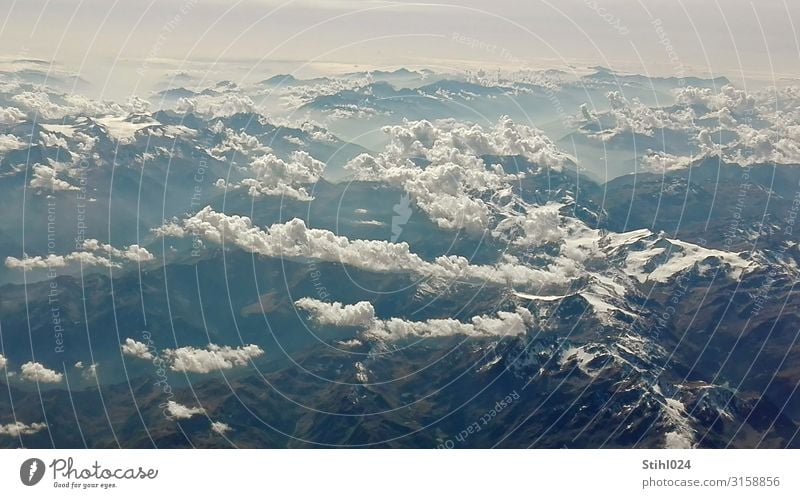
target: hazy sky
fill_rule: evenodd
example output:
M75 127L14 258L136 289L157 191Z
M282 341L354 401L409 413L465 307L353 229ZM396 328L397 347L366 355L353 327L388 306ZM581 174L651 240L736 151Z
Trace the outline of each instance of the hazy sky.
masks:
M724 74L735 80L743 75L765 79L800 78L800 51L795 26L800 26L800 4L795 0L551 0L465 0L448 3L391 2L380 0L249 0L237 2L209 0L1 0L0 44L4 59L35 58L57 61L100 85L159 78L167 68L211 69L214 74L287 72L306 73L370 67L424 66L461 70L468 67L541 68L599 64L620 70L649 74Z

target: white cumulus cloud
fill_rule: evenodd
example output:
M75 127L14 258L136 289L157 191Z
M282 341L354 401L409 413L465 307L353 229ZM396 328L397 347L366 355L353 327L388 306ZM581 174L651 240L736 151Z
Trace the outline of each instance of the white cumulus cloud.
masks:
M78 187L72 185L68 182L57 177L58 173L57 169L53 166L40 164L33 165L33 174L29 183L29 187L41 189L47 191L61 191L78 190Z
M326 230L308 228L302 220L294 219L282 224L274 224L265 231L255 226L248 217L219 213L207 207L180 223L172 222L153 230L157 235L183 237L191 234L216 244L233 244L247 251L278 258L302 258L341 263L351 267L379 273L401 273L406 272L447 281L486 282L498 285L517 285L525 287L566 284L578 270L568 258L560 258L548 266L534 267L507 261L492 265L472 265L466 257L454 255L440 256L430 263L411 251L408 244L374 240L349 239Z
M17 437L21 435L28 435L36 433L48 427L45 423L38 423L26 424L21 422L9 423L11 424L0 425L0 435L7 435L13 437Z
M197 348L189 346L175 349L166 349L162 352L172 371L206 374L213 371L229 369L247 365L250 360L264 354L263 349L256 345L246 345L239 347L221 346L210 344L205 348Z
M19 368L23 379L34 382L47 383L57 383L62 381L63 374L47 368L39 362L26 362Z
M366 327L370 326L375 320L375 311L372 305L366 301L357 303L352 305L343 305L337 302L331 303L324 302L314 299L306 298L302 298L295 303L298 308L308 311L317 323L325 325L331 325L339 327L345 326Z
M319 180L323 172L325 165L304 151L296 151L292 153L289 161L285 161L270 153L256 158L249 164L249 172L255 177L243 179L239 182L227 183L222 179L218 180L216 186L223 188L232 188L247 187L250 195L255 197L263 195L270 196L284 196L303 201L309 201L313 199L303 185L313 183Z
M411 321L400 318L393 318L382 320L375 317L372 305L366 302L361 302L351 305L343 305L339 303L326 303L305 297L294 304L309 312L312 319L321 324L357 326L362 329L364 336L388 341L405 339L411 337L440 337L457 335L474 336L515 336L525 334L529 326L535 324L531 312L524 308L517 308L514 312L500 311L493 316L483 315L472 317L470 321L465 323L451 318Z
M154 356L146 344L135 340L131 338L127 338L121 346L122 353L127 356L147 360L153 360Z
M24 112L19 109L15 107L0 107L0 125L12 125L17 124L25 120L26 116Z
M188 407L174 401L170 400L167 403L166 412L172 417L176 419L188 419L195 415L201 415L205 413L205 410L201 407Z
M119 250L108 244L103 244L94 239L86 239L83 244L83 251L76 251L63 255L49 254L45 256L24 256L23 258L7 257L5 261L6 268L27 270L65 267L70 264L79 262L85 266L102 266L112 268L120 268L123 261L138 262L152 261L155 257L147 249L135 244Z
M432 122L424 120L384 127L383 131L389 135L390 140L384 151L377 155L363 154L353 159L345 167L358 180L379 182L402 188L408 193L416 205L443 229L461 229L477 234L488 227L494 208L484 199L509 187L521 174L507 174L500 165L487 165L482 157L487 155L498 156L521 156L531 162L534 168L548 167L558 170L572 159L560 150L553 141L537 129L516 124L509 117L502 117L494 128L485 129L479 125L459 122L451 119ZM429 164L422 168L413 162L414 158L427 160Z
M24 141L13 135L7 134L0 134L0 154L3 154L13 150L19 150L28 147L28 143Z
M219 435L223 435L228 432L232 430L231 426L223 422L213 421L211 424L211 430Z

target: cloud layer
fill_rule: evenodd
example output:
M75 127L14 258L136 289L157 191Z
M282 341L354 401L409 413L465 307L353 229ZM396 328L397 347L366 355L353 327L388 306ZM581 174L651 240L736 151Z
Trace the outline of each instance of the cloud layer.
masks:
M74 263L79 263L85 266L100 266L112 268L121 268L124 262L144 262L153 260L155 256L146 249L136 244L119 249L107 244L101 243L95 239L86 239L82 245L83 251L76 251L63 255L49 254L45 256L28 256L21 259L9 256L5 261L6 267L13 269L31 270L36 269L62 268Z
M326 230L308 228L302 220L294 219L282 224L274 224L265 231L255 226L248 217L219 213L207 206L194 215L179 222L175 221L153 230L156 235L177 237L194 236L210 242L237 246L246 251L277 258L301 258L340 263L352 267L374 272L411 273L448 282L481 283L530 287L566 284L577 270L566 258L555 260L551 266L534 267L517 263L512 259L493 265L472 265L466 257L453 255L441 256L430 263L411 251L407 243L393 243L385 241L349 239Z

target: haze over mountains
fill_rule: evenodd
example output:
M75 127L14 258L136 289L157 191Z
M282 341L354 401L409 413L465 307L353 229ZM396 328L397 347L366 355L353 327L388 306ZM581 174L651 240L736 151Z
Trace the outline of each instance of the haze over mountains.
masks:
M798 233L794 227L800 200L800 89L791 87L745 91L720 78L648 78L599 67L577 74L555 71L442 74L429 70L376 71L306 79L272 74L254 84L200 81L187 74L171 74L153 93L118 103L85 98L74 80L29 68L3 73L0 88L0 352L0 447L286 447L327 446L446 447L797 447L800 443L798 275Z

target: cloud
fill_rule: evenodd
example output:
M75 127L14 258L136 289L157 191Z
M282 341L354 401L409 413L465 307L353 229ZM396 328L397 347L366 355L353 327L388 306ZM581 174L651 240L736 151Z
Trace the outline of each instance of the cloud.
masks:
M47 191L74 191L79 190L77 186L72 185L66 181L57 177L58 172L54 166L38 164L33 166L33 174L28 186L32 188L38 188Z
M101 252L113 257L120 258L135 262L141 262L153 260L155 256L146 249L136 244L127 247L121 250L116 248L109 244L104 244L95 239L85 239L82 244L83 249L94 252Z
M401 125L387 126L383 128L384 133L388 134L390 142L385 151L392 156L401 158L418 157L440 162L445 157L452 155L452 150L465 155L477 157L485 155L514 156L521 156L540 166L561 168L570 157L559 149L555 143L540 130L533 127L516 124L509 116L502 116L493 128L485 129L479 125L448 119L431 122L426 120L410 122L406 121Z
M12 269L22 269L26 271L34 269L44 269L65 267L70 264L79 262L84 266L102 266L110 268L121 268L121 260L136 262L152 261L154 257L150 252L136 244L120 249L115 248L108 244L101 244L95 239L86 239L83 244L84 251L77 251L64 255L49 254L45 256L26 256L21 259L13 257L6 257L5 266ZM118 261L113 260L108 257L96 254L96 252L103 253Z
M13 96L12 100L24 109L45 119L53 119L63 117L66 115L65 111L58 105L50 101L49 95L44 92L34 92L26 91Z
M0 369L4 369L6 367L7 363L7 359L1 354L0 355Z
M137 96L133 96L128 99L126 106L131 113L142 114L147 113L151 106L150 102L141 98Z
M97 368L99 367L99 363L92 363L87 367L80 361L74 365L77 369L81 370L81 374L84 379L89 380L95 380L97 377Z
M21 435L29 435L34 434L48 427L46 423L33 423L29 425L20 422L16 422L4 425L0 425L0 435L9 435L7 436L17 437Z
M332 120L370 119L382 115L389 115L390 111L384 111L377 108L366 105L352 104L343 104L335 106L327 115L328 118Z
M137 341L131 338L127 338L124 344L121 345L121 350L124 355L147 360L153 360L154 356L146 344Z
M254 159L249 166L249 172L255 176L238 182L226 184L223 179L218 180L216 185L221 188L232 188L247 187L250 195L256 197L261 195L274 196L286 196L302 201L309 201L313 199L302 185L317 182L321 176L325 167L324 163L315 159L306 152L302 151L295 151L288 162L281 159L271 153Z
M217 421L213 421L211 424L211 430L219 435L223 435L231 430L232 430L231 426L225 423Z
M648 150L641 160L641 166L643 170L659 173L675 170L686 169L695 161L695 157L685 156L678 156L670 154L664 152Z
M211 207L205 207L193 216L184 220L181 225L171 223L154 230L157 235L184 236L191 234L217 244L233 244L243 249L270 257L307 258L329 261L338 261L356 267L378 271L392 271L415 270L427 265L419 256L411 253L407 244L403 243L395 244L382 241L358 240L351 241L345 237L338 236L327 230L307 228L304 222L296 218L281 224L274 224L264 231L254 226L248 217L215 212Z
M482 315L473 317L466 323L450 318L421 321L411 321L399 318L393 318L382 320L376 318L371 303L361 302L351 305L343 305L339 303L326 303L305 297L294 304L308 312L316 323L341 326L346 325L359 327L365 337L389 341L417 337L443 337L456 335L475 336L516 336L525 334L529 327L534 326L534 318L526 308L517 308L514 312L500 311L494 316Z
M191 408L178 403L170 399L167 403L166 412L172 417L176 419L188 419L195 415L201 415L205 414L205 410L201 407L193 407Z
M182 113L192 113L202 115L209 118L226 117L241 113L253 113L258 112L257 107L250 97L236 93L225 93L220 95L196 95L189 98L182 98L178 99L175 110Z
M39 362L27 362L20 367L20 371L23 379L34 382L47 383L60 383L63 377L63 374L47 368Z
M780 130L756 129L747 125L741 125L735 128L740 140L736 143L722 148L723 156L726 160L745 165L760 163L795 164L800 164L800 125L793 125Z
M746 166L758 163L800 164L800 87L789 87L759 91L749 94L730 85L725 85L717 94L708 89L687 88L679 90L676 95L676 100L682 105L701 105L709 109L709 114L699 117L700 121L710 118L718 123L718 126L698 126L697 130L700 147L704 154L720 154L726 162L735 162ZM712 133L719 130L726 130L735 132L737 139L721 144L714 144L711 140Z
M354 365L356 369L355 377L357 381L363 384L369 382L369 371L367 367L361 362L356 362Z
M376 220L358 220L354 222L359 225L374 226L384 226L387 225L383 222Z
M470 233L478 234L487 227L491 211L491 207L479 197L484 193L503 190L514 177L506 174L500 169L487 169L482 160L456 152L450 159L441 164L432 164L422 169L406 158L392 158L385 154L374 157L368 154L358 156L346 165L345 169L354 173L355 179L365 181L375 181L402 188L406 191L419 209L426 213L433 222L443 229L454 230L463 229Z
M43 146L50 148L55 148L68 149L68 144L67 139L63 135L64 131L62 128L58 133L54 133L44 132L40 133L40 141Z
M93 116L116 115L128 115L127 109L115 103L94 100L75 94L52 94L42 91L25 91L15 95L10 99L29 114L36 114L41 120L60 119L69 116ZM64 104L57 103L51 100L52 95Z
M556 260L549 266L534 267L513 262L502 262L495 265L471 265L467 258L455 255L441 256L429 263L410 251L408 244L374 240L349 239L326 230L307 228L302 220L294 219L282 224L274 224L265 231L254 226L248 217L218 213L209 207L205 207L197 213L179 223L173 222L152 230L156 235L182 237L191 234L216 244L232 244L250 252L277 258L301 258L340 263L351 267L379 273L401 273L406 272L448 281L459 281L523 286L564 285L578 270L566 257Z
M4 154L10 151L15 150L19 150L27 148L29 144L25 141L24 141L13 135L7 134L0 134L0 154Z
M324 142L334 142L338 139L326 129L318 124L308 121L303 121L300 125L300 129L309 136L312 140Z
M216 123L223 128L219 133L224 133L224 137L219 144L210 149L209 154L219 160L224 160L227 153L233 151L248 156L252 154L266 154L271 152L271 148L260 143L259 139L242 131L238 133L230 128L224 128L220 120Z
M740 90L731 85L724 85L718 93L714 93L712 89L708 88L687 87L675 90L675 98L677 103L683 105L702 105L713 111L719 111L724 109L734 114L742 114L746 112L754 110L756 106L756 98L742 90Z
M408 193L418 207L440 227L446 229L463 229L470 233L478 234L488 227L493 210L493 206L482 199L511 186L522 175L506 173L500 165L487 166L481 156L521 156L527 159L536 167L561 168L572 159L560 150L557 145L538 129L515 124L509 117L503 116L493 128L485 129L478 124L463 123L451 119L432 122L424 120L384 127L383 131L389 136L389 142L384 151L376 156L363 154L350 161L345 167L357 180L375 181L402 188ZM423 168L412 162L417 157L430 162Z
M421 322L416 322L395 318L384 321L379 321L377 325L367 330L367 335L386 340L395 340L413 336L434 337L457 335L476 336L516 336L526 333L528 325L532 324L532 315L523 308L518 308L516 312L498 312L496 318L484 315L473 317L469 323L463 323L453 319L434 319Z
M269 94L276 94L280 100L282 106L288 110L295 110L320 98L334 95L344 91L357 91L372 83L372 79L367 77L361 78L336 78L326 77L313 80L313 82L305 82L299 85L291 85L287 87L282 87L278 89L271 88L268 90Z
M518 246L537 247L552 242L560 242L565 238L566 234L561 225L567 222L559 213L564 204L556 203L549 203L544 205L526 207L526 213L519 215L510 215L498 223L493 232L494 237L503 237Z
M26 114L19 109L15 107L0 107L0 125L14 125L24 121L26 118Z
M315 299L303 298L294 303L297 307L310 313L314 320L321 325L331 325L339 327L349 326L358 327L367 327L373 324L375 320L375 311L372 305L368 302L361 302L351 305L343 305L337 302L331 303L323 302Z
M91 253L78 251L65 255L59 255L51 254L44 256L24 257L20 259L13 257L7 257L5 261L6 267L13 269L21 269L25 270L55 268L64 267L73 262L80 262L86 266L100 266L113 267L119 265L114 265L111 261L106 258L97 256Z
M182 97L177 100L175 107L175 110L180 113L187 114L193 114L198 112L196 100L194 98Z
M770 110L760 107L759 100L763 100L764 96L749 95L745 91L737 89L731 85L724 85L719 93L714 93L711 89L690 87L677 90L675 95L677 104L685 106L703 106L710 112L697 118L703 120L710 119L718 124L719 130L735 130L741 121L751 121L764 111L768 115ZM713 127L708 129L713 132Z
M679 126L673 120L671 114L659 108L650 108L635 98L629 102L620 91L612 91L607 94L610 110L607 114L613 117L616 124L615 128L604 130L594 136L607 140L621 134L636 133L649 136L653 136L656 129Z
M113 115L118 116L125 116L135 109L112 102L95 100L74 93L69 93L58 96L65 101L67 105L63 110L67 115L76 116L90 116L88 117Z
M597 119L607 124L600 132L587 132L588 136L609 140L623 133L636 133L653 136L655 131L663 128L697 139L687 141L688 148L684 155L675 155L661 151L647 150L641 158L643 168L652 171L686 169L698 160L710 156L720 156L725 162L749 165L764 163L787 164L800 164L800 87L776 88L749 93L726 84L719 92L706 88L685 87L675 91L676 105L662 108L651 108L634 99L630 102L619 92L611 92L607 95L611 109ZM692 154L696 145L699 154ZM720 137L716 144L712 137ZM613 126L608 125L609 120L615 122Z
M195 348L190 346L173 349L164 349L163 354L173 371L205 374L218 370L230 369L239 366L245 366L252 359L264 354L263 349L256 345L247 345L239 347L221 346L210 344L204 349Z

